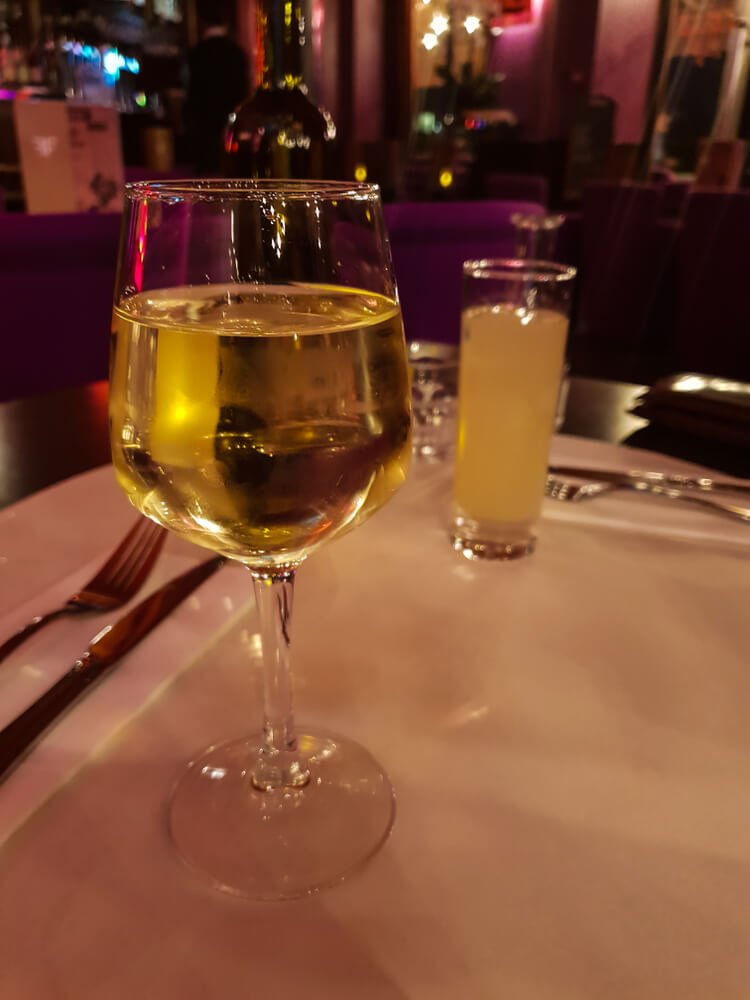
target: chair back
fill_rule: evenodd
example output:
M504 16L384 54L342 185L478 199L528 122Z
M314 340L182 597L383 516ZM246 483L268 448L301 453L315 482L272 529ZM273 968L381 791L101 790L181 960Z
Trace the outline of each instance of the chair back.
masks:
M497 172L490 172L486 175L485 186L485 195L488 199L497 200L517 200L532 201L547 206L549 201L549 186L546 179L540 175L522 174L513 174Z
M510 217L515 213L529 214L544 212L543 206L535 202L493 201L471 202L403 202L384 205L385 222L390 241L407 339L457 343L460 336L460 325L463 261L471 259L514 256L515 232Z
M670 298L676 236L676 226L662 221L663 185L607 182L594 182L584 188L582 226L582 254L577 321L570 342L573 369L581 374L627 380L644 371L643 358L651 356L657 368L668 349L666 331L662 329Z
M6 213L0 222L0 322L4 343L3 363L0 367L0 400L12 399L107 377L112 302L120 223L118 213L34 215Z
M676 346L679 370L700 372L750 382L750 295L748 291L748 260L750 256L750 192L696 191L689 196L683 219L683 227L678 262L678 280Z

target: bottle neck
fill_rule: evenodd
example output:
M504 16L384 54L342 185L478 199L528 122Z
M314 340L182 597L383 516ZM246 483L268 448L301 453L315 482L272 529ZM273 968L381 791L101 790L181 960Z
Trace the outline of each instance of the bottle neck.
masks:
M257 83L259 87L288 89L300 86L303 81L303 48L305 44L305 20L303 3L299 0L257 0L257 30L258 46Z

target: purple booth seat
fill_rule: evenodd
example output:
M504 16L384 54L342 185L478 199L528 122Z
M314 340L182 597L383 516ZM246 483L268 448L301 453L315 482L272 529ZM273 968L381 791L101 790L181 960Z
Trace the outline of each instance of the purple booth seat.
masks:
M516 212L530 214L543 212L543 206L534 202L485 201L481 202L405 202L384 205L385 224L389 236L407 339L455 343L459 341L462 285L462 263L469 259L513 256L515 240L511 216Z
M750 192L705 191L694 192L688 197L678 258L678 282L676 344L678 369L722 376L735 380L750 381L750 295L748 291L748 262L750 258Z
M570 340L570 357L575 373L626 380L645 378L662 368L670 349L667 318L672 289L677 226L660 220L663 196L662 185L603 182L586 184L583 196L582 256L578 290L579 298L578 318Z
M3 363L0 367L0 401L99 379L107 376L112 299L120 222L119 214L32 215L4 214L0 223L0 327L4 344Z
M686 207L687 202L691 189L691 183L688 181L668 181L663 184L663 191L662 216L665 218L671 218L676 219L681 217Z
M538 175L501 173L495 171L486 173L485 186L485 195L488 199L501 200L518 200L535 201L547 207L549 197L548 181L543 177Z

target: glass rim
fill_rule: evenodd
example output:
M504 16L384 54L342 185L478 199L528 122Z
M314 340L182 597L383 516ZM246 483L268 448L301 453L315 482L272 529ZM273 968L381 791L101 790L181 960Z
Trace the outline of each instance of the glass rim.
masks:
M252 179L196 178L169 180L145 180L126 183L124 187L125 195L130 201L147 200L205 201L238 200L263 200L271 196L278 196L294 200L313 199L317 201L334 201L339 199L358 200L377 200L381 194L378 184L342 181L285 179Z
M463 261L463 276L481 279L510 280L521 282L560 283L574 279L577 272L573 267L555 262L537 259L511 258L490 258Z
M457 364L459 356L459 349L457 344L449 344L418 339L407 342L407 356L410 364L418 366L433 366L437 363Z

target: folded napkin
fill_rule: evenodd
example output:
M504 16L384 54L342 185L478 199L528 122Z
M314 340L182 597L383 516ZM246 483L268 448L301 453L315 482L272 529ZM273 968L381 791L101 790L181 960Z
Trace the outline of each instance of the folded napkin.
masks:
M750 384L715 377L686 373L659 380L639 398L632 412L650 422L686 432L704 438L745 446L750 444Z

